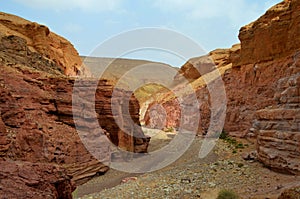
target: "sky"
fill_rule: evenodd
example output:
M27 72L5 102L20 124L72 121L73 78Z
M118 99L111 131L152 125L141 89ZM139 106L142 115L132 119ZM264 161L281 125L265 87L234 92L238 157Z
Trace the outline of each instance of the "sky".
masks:
M238 36L239 29L243 26L255 20L260 16L265 13L268 8L280 2L280 0L174 0L4 0L0 1L0 11L14 14L29 20L48 26L50 30L68 39L75 47L78 51L80 55L91 55L95 48L104 42L114 37L127 31L148 27L158 28L172 30L189 38L195 42L206 52L219 48L230 48L234 43L239 43ZM131 58L144 59L163 62L176 66L182 65L186 60L175 56L168 52L158 52L146 50L141 52L129 53L123 56Z

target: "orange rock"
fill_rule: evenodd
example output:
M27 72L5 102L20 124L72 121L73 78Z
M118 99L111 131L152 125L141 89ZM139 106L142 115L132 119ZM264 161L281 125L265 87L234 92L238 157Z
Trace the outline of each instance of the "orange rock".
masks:
M241 42L241 52L240 59L233 62L234 66L238 66L248 64L252 64L259 63L276 59L281 57L288 56L294 53L299 50L300 42L300 37L299 39L300 31L299 25L300 7L300 2L296 0L292 0L288 1L285 1L278 4L269 9L264 15L257 20L252 23L241 28L240 31L239 38Z
M30 51L39 53L46 58L55 62L63 70L66 75L70 76L85 75L89 75L85 68L82 64L81 58L79 57L78 53L71 43L62 37L50 31L48 27L41 25L37 23L26 20L17 16L0 12L0 34L3 36L7 36L14 35L24 39Z

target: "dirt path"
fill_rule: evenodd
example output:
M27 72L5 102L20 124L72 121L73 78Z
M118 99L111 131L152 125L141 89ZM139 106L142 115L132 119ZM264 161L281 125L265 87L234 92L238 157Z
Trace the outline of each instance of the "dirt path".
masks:
M264 167L260 163L253 161L246 161L241 158L241 154L254 150L255 146L253 143L244 140L244 149L237 149L222 140L218 141L216 146L212 152L204 159L198 159L198 153L203 139L197 137L186 153L175 162L168 166L160 170L151 173L147 173L140 175L124 173L119 171L111 170L106 174L95 178L78 188L74 195L77 194L77 198L113 198L111 199L119 198L124 199L139 198L192 198L215 199L219 190L224 189L230 189L235 191L243 198L267 198L274 199L286 188L300 184L300 177L275 173ZM153 139L149 150L154 150L168 143L171 140L164 137L161 139ZM138 180L121 183L122 179L129 176L136 176Z

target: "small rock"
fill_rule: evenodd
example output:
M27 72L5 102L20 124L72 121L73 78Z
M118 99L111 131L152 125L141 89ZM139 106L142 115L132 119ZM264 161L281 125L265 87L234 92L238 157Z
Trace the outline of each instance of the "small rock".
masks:
M212 188L216 187L216 184L212 182L209 182L208 184L210 188Z
M122 183L126 183L130 181L136 181L137 179L137 177L128 177L121 180Z
M183 192L190 194L194 191L191 189L187 189Z
M251 160L252 160L252 161L257 159L257 152L256 151L252 151L249 153L244 153L242 156L243 159L248 161Z
M256 129L254 128L250 128L249 131L251 132L255 132Z
M191 183L191 179L187 178L183 178L182 180L181 178L181 183L185 183L186 184Z

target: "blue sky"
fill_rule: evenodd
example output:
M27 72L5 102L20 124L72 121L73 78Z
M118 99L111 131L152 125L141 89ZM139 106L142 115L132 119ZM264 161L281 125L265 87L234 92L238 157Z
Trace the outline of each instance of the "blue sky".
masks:
M32 21L47 25L51 30L63 36L73 43L75 47L81 55L89 55L95 47L113 36L122 32L138 28L151 27L167 28L178 32L194 40L207 52L217 48L227 48L234 44L239 42L238 37L238 32L241 26L245 25L255 20L264 13L270 7L281 1L279 0L229 0L225 1L221 0L5 0L1 0L1 11L17 15ZM149 53L144 53L128 55L128 57L146 59L150 59L169 63L176 66L180 65L186 60L181 60L173 58L168 55Z

